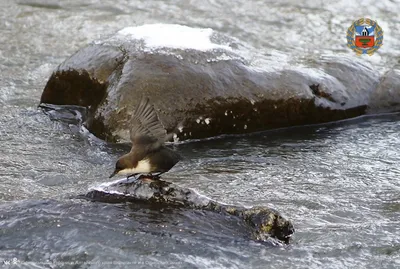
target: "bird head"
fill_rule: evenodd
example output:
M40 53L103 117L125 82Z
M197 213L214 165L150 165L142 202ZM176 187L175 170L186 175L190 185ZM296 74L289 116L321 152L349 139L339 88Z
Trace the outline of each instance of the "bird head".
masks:
M132 164L129 161L128 156L122 156L121 159L120 157L116 163L114 172L108 177L111 178L116 175L119 174L126 174L125 171L132 168Z

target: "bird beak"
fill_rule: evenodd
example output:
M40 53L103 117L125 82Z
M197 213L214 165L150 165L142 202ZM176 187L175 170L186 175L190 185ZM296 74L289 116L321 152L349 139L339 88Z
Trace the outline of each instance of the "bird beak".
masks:
M116 169L109 177L110 178L111 178L117 174L118 173Z

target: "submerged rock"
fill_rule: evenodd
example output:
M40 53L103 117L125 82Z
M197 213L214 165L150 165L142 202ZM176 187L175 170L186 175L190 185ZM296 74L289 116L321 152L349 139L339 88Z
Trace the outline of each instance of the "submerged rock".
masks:
M216 33L210 29L199 29L176 25L158 25L125 28L108 39L95 42L71 56L54 71L46 85L41 98L41 104L86 106L88 116L84 124L96 136L111 141L129 141L129 119L143 94L148 96L158 112L161 121L168 131L175 131L177 139L204 138L224 134L246 133L274 128L334 121L370 113L399 111L400 98L395 83L398 79L398 69L387 73L382 81L379 73L361 59L356 61L344 56L319 57L312 62L302 63L293 63L267 56L258 67L244 56L251 50L237 40Z
M88 192L85 197L91 200L110 203L121 203L126 202L156 204L162 206L174 206L188 209L212 211L224 215L230 215L235 216L242 220L250 230L251 238L258 241L265 241L271 237L286 243L289 243L290 238L294 231L292 223L284 218L275 210L264 207L259 207L247 208L223 204L215 201L202 195L191 189L180 187L172 183L160 180L154 181L150 181L138 180L129 184L125 180L102 185Z

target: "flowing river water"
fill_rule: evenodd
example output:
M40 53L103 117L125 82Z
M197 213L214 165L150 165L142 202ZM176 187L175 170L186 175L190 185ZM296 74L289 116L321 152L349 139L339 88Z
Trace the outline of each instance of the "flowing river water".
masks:
M241 225L227 226L226 222L208 221L214 217L206 212L191 213L175 208L154 208L148 205L95 203L75 198L92 187L107 181L117 157L129 149L130 145L110 144L98 139L71 121L53 121L37 109L42 90L53 69L72 53L96 39L109 35L125 27L151 23L175 23L196 27L209 27L245 42L259 54L276 58L276 64L307 62L322 54L353 54L345 45L345 31L352 21L365 16L376 19L385 32L384 46L374 56L363 58L382 72L398 63L400 52L399 1L336 1L329 4L324 1L122 1L82 1L1 0L0 8L0 264L10 268L338 268L400 268L400 114L365 117L324 125L292 128L249 135L188 142L172 146L185 157L165 178L181 186L193 188L204 195L225 203L247 206L268 206L276 209L293 222L296 230L290 245L271 246L245 239Z

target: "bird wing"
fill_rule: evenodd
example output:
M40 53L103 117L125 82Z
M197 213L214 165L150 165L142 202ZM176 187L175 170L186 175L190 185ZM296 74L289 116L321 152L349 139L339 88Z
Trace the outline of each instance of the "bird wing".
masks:
M150 102L148 97L142 98L140 102L132 116L131 121L130 138L132 142L133 146L140 144L142 145L146 145L150 148L158 148L164 143L167 136L167 132L161 123L155 110L152 104Z

